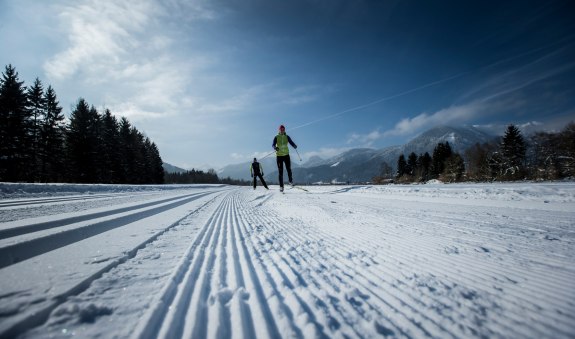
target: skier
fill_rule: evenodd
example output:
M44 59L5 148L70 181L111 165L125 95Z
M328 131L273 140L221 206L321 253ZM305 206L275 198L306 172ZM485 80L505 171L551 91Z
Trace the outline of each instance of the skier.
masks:
M289 184L293 186L293 181L292 177L291 164L289 153L288 143L295 149L297 149L297 146L285 132L285 128L284 125L280 125L278 135L274 137L273 141L272 146L276 152L276 159L278 168L280 189L282 193L284 189L283 176L283 164L285 163L289 181Z
M266 189L269 189L263 177L264 173L263 172L263 168L257 160L255 157L250 167L250 172L253 179L253 186L255 191L256 187L257 180L258 176L263 185Z

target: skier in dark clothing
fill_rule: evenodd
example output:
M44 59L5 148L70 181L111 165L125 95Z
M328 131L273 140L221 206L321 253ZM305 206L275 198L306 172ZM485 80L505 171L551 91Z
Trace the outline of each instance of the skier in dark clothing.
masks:
M251 177L253 178L253 187L255 191L256 187L257 178L259 178L263 185L266 189L269 189L263 177L264 173L263 172L263 167L259 162L258 163L256 158L254 158L254 160L250 168Z
M285 128L282 124L279 128L279 132L277 136L274 137L273 141L272 146L276 152L276 159L278 168L280 189L283 193L284 188L283 177L283 164L285 164L287 172L290 185L293 185L293 181L291 167L291 163L289 153L288 143L295 149L297 149L297 146L285 132Z

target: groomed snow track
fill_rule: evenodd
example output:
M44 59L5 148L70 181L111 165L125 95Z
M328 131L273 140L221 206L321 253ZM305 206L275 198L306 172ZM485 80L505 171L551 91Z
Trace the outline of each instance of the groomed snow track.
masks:
M437 201L416 193L413 197L364 194L353 188L286 192L220 188L215 190L166 196L126 207L115 207L61 219L63 225L47 220L20 229L18 235L1 238L8 230L0 229L0 242L39 232L44 236L25 240L24 245L57 234L68 241L57 241L59 249L79 241L94 241L105 232L140 223L178 208L185 210L167 225L158 229L120 256L104 260L97 270L64 292L8 317L0 318L0 336L41 337L45 334L72 334L83 336L111 336L139 338L367 338L375 337L434 338L488 337L493 338L571 338L575 333L575 268L573 264L575 237L574 212L544 209L548 201L531 206L463 203L456 198ZM69 235L87 222L100 232L93 231L76 241ZM39 250L27 260L4 264L0 274L52 251ZM126 292L126 286L140 285L140 291ZM13 296L2 293L0 301L9 302ZM92 310L87 321L82 321L85 310ZM136 306L122 305L131 299ZM52 234L59 226L66 229ZM100 323L112 329L102 329ZM7 245L0 250L10 251Z

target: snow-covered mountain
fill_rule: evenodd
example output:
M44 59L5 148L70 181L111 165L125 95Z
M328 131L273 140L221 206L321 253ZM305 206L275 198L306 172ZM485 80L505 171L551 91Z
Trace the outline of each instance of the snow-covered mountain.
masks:
M381 167L383 163L388 163L390 166L397 161L402 148L402 146L391 146L380 150L367 148L353 149L331 158L324 160L320 166L294 168L294 181L305 183L315 183L319 182L328 183L346 183L370 181L372 177L376 175L381 171ZM277 172L271 175L270 183L274 181L277 177Z
M163 166L164 171L167 173L181 173L186 172L186 170L170 164L164 162L162 166Z
M252 161L243 162L243 163L228 165L224 167L217 172L219 178L225 178L229 177L235 179L247 180L251 180L250 173L250 168ZM275 155L268 157L264 159L258 159L258 160L263 168L266 180L272 172L277 171L277 167ZM296 168L300 166L296 161L292 161L292 168ZM277 172L274 177L277 178Z
M299 183L334 182L367 182L380 173L382 164L386 163L395 170L399 154L409 155L412 151L419 155L427 152L431 154L438 143L449 142L453 150L462 153L468 148L477 143L483 143L491 140L495 137L473 127L459 127L441 126L426 131L414 138L404 145L392 146L380 149L362 148L352 149L327 159L322 159L316 156L311 158L301 166L297 161L292 161L292 165L294 180ZM218 175L222 177L249 179L249 163L226 166ZM275 157L271 157L264 160L263 164L266 169L266 180L272 183L277 182L277 170L275 170Z
M324 164L325 159L322 158L316 155L311 157L305 162L303 166L306 167L311 167L318 166Z
M403 152L406 156L413 151L417 154L428 152L431 154L436 145L439 143L449 142L450 145L455 152L463 153L464 151L478 142L481 143L492 140L495 137L474 127L460 127L440 126L426 131L413 139L403 146Z

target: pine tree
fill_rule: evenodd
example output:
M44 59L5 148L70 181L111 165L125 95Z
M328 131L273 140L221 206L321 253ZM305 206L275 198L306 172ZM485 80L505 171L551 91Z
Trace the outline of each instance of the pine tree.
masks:
M94 107L90 108L84 99L80 99L70 117L70 124L67 136L68 153L70 164L71 177L75 182L84 183L96 183L100 182L99 176L101 169L98 159L100 138L98 134L99 130L99 116Z
M508 179L522 179L525 174L526 144L521 133L517 127L513 125L509 125L507 129L500 145L500 149L502 160L502 166L503 176Z
M406 174L407 174L408 165L403 154L401 154L398 159L397 168L396 178L400 178Z
M121 174L122 170L120 134L119 129L119 124L117 120L107 108L102 117L102 125L101 129L102 133L102 161L101 165L102 169L102 182L107 183L121 183L123 179Z
M125 182L131 184L138 184L149 183L149 176L148 169L146 165L147 152L145 144L145 138L124 116L120 122L120 137L123 155L122 170Z
M135 157L135 152L131 138L131 132L132 127L129 121L124 117L120 118L119 129L120 145L121 153L121 162L120 183L132 183L133 169L132 169Z
M46 182L59 182L64 181L65 177L66 152L65 147L66 126L64 121L65 117L62 113L62 107L60 107L55 92L49 85L44 95L45 105L45 114L42 126L40 151L41 155L42 171L43 175L41 179Z
M419 180L424 182L429 180L430 178L430 172L432 163L432 159L428 152L424 154L419 156L417 161L418 165L418 174Z
M32 181L38 181L40 178L42 166L41 161L42 158L41 137L42 124L45 118L46 110L46 103L44 95L44 90L41 82L37 77L32 87L29 87L27 92L28 100L28 108L31 119L30 124L30 160L28 170L29 175L27 177Z
M151 158L150 167L152 174L152 182L149 183L158 184L163 184L165 175L163 166L163 162L161 158L159 150L156 145L153 141L150 145L150 156Z
M130 131L130 135L132 146L134 150L134 162L132 165L132 176L131 174L132 183L137 184L142 184L146 183L148 179L147 177L148 173L146 171L146 158L144 142L144 137L133 125Z
M417 155L413 152L411 152L408 157L407 162L407 174L409 174L411 176L415 175L415 174L417 170Z
M438 178L443 172L445 168L445 162L452 154L451 147L448 142L443 143L439 143L434 149L432 158L431 177L434 178Z
M18 78L18 74L12 66L8 65L0 80L0 181L60 181L90 183L127 183L144 184L164 182L163 162L156 144L130 124L124 117L120 124L108 109L101 117L94 106L90 107L84 99L79 100L71 115L69 127L67 126L53 88L49 86L44 93L42 82L37 77L32 87L26 88Z
M25 88L22 81L19 80L18 74L13 66L7 65L0 81L0 181L21 181L26 180L25 174L27 165L30 157L30 119L29 112L27 108L27 100Z

